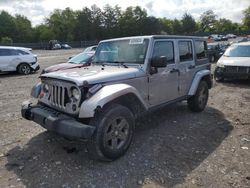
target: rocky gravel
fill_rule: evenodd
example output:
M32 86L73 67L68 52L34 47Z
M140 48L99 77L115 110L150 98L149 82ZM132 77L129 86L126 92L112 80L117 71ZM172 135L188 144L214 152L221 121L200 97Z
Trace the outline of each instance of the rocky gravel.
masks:
M201 113L194 113L188 110L186 102L178 103L148 114L137 122L136 130L132 145L125 156L113 162L100 162L91 160L88 155L85 143L67 140L45 130L35 123L23 119L20 113L21 103L25 100L29 99L30 91L33 85L39 81L40 72L26 76L19 75L15 73L0 75L0 187L25 187L32 188L37 187L46 188L51 187L74 188L91 187L95 188L126 187L130 188L135 187L217 187L250 187L250 81L228 81L221 83L215 83L210 92L209 103L205 111ZM47 51L33 51L37 54L42 69L50 65L67 61L69 56L79 53L83 49L73 49L69 50Z

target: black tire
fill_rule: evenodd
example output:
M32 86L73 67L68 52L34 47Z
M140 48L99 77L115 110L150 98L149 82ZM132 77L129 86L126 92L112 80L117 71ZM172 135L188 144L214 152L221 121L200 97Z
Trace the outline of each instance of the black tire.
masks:
M198 112L200 112L204 110L207 104L209 92L208 89L208 85L206 81L202 80L203 81L200 81L199 85L195 94L195 95L188 99L188 107L189 107L191 111Z
M110 161L114 160L122 156L126 152L129 147L131 143L134 131L135 122L134 117L130 110L122 105L116 104L112 104L107 107L100 112L96 114L94 118L91 119L90 124L96 127L96 131L90 140L87 144L88 150L91 158L98 159L96 160Z
M30 65L26 63L23 63L19 65L17 70L18 70L19 73L25 75L27 75L31 73L31 69Z

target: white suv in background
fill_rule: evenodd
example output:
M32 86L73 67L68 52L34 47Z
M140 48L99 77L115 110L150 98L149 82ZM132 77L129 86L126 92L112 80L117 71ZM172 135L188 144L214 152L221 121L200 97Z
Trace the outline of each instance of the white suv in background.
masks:
M16 47L0 46L0 72L7 72L16 71L20 73L20 74L24 74L26 75L31 73L32 72L39 70L40 67L37 61L37 56L31 53L31 49L30 48Z

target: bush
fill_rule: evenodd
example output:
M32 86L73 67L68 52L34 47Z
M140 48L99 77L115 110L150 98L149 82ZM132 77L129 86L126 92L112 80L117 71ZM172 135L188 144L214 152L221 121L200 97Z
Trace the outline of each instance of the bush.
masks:
M4 44L12 44L13 42L12 38L8 37L2 37L1 39L1 43Z

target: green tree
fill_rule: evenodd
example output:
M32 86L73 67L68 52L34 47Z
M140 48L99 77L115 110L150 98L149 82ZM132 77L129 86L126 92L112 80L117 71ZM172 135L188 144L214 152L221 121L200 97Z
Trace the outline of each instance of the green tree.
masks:
M42 24L40 25L35 27L34 30L34 40L37 42L47 42L52 39L55 39L56 37L54 33L51 28L47 25L46 24Z
M173 20L165 18L160 18L158 19L161 25L161 33L170 34L174 33L173 32Z
M76 21L76 25L75 29L76 37L77 40L91 40L91 35L90 37L91 31L91 10L88 8L86 7L77 13Z
M196 24L195 20L192 16L191 14L185 13L182 18L181 20L182 26L182 30L184 34L188 34L193 33L196 31Z
M181 21L177 20L179 19L174 19L172 23L173 33L171 33L177 35L178 34L182 34L183 32L182 28L182 24Z
M46 23L52 30L55 35L56 39L62 41L70 41L74 40L74 34L76 23L76 13L69 8L64 9L66 10L61 10L57 9L51 14L49 18L47 18Z
M13 40L9 37L2 37L0 43L3 44L12 44Z
M107 38L118 37L119 35L119 25L118 25L120 17L121 17L122 11L121 13L121 8L118 6L116 5L113 9L111 6L107 4L104 8L103 17L103 23L105 31L105 38Z
M224 32L230 32L234 30L235 29L233 24L232 21L224 18L221 19L220 18L217 22L216 20L215 27L215 31L219 33Z
M248 8L243 11L244 16L243 21L243 25L244 29L250 31L250 5Z
M4 37L8 37L13 38L14 35L15 37L15 32L16 28L14 19L15 19L14 17L9 14L9 13L5 11L1 11L0 16L0 38Z
M15 38L14 36L15 41L20 42L31 42L33 37L33 31L30 20L29 20L25 17L21 15L16 15L14 21L16 29L15 30Z
M204 32L208 32L216 30L215 29L216 19L217 15L211 10L207 10L209 11L206 11L201 15L200 20L201 25L199 26L201 26L201 30Z

